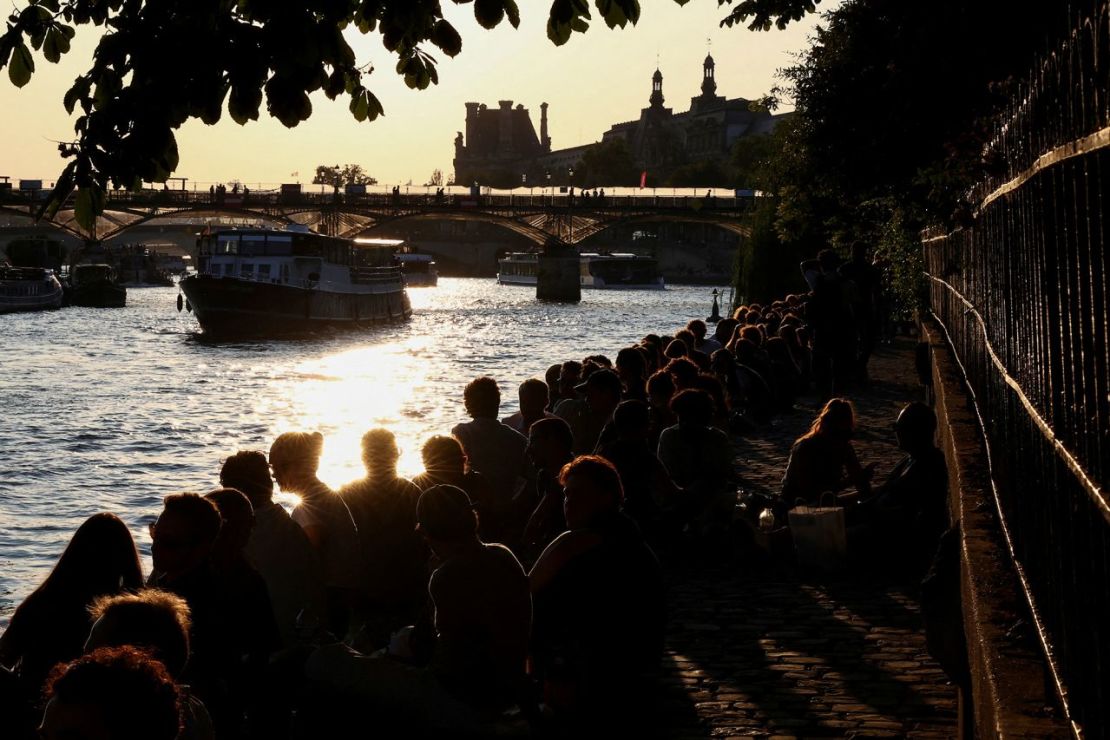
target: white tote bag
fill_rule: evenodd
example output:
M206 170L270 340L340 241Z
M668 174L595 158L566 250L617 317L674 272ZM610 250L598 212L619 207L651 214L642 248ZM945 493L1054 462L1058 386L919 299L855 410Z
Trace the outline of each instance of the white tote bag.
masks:
M829 571L842 568L846 563L847 550L843 508L838 506L798 506L788 512L788 521L795 547L797 563L802 567Z

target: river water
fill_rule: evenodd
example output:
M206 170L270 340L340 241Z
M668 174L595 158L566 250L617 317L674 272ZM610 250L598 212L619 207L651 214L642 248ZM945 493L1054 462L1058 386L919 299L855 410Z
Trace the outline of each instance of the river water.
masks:
M419 449L425 439L465 419L461 390L471 378L489 374L502 384L502 415L516 411L516 386L527 377L541 377L550 364L599 352L610 355L649 332L669 332L709 311L711 287L672 286L665 291L585 291L580 305L538 304L533 288L498 286L493 279L441 279L438 287L409 290L415 314L407 323L303 339L212 344L202 339L194 316L175 311L176 288L130 289L125 309L68 308L57 312L0 315L0 628L5 626L13 608L47 574L78 524L97 511L115 512L129 524L149 568L148 524L157 516L162 496L179 491L203 491L217 486L220 462L238 449L266 449L277 434L292 430L319 430L326 438L320 478L336 486L362 475L358 441L367 429L384 425L396 434L402 450L401 473L411 475L421 472Z

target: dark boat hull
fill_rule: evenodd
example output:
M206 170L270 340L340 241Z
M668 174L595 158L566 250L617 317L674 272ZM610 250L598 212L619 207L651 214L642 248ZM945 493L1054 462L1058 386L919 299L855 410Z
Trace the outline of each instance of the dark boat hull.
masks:
M126 289L119 285L106 281L100 281L71 287L67 294L68 304L74 306L110 308L125 307L126 303Z
M194 275L181 280L180 287L206 334L221 335L276 335L305 333L327 328L354 328L407 319L411 316L411 305L407 294L400 287L395 291L372 293L337 293L286 285L200 275Z

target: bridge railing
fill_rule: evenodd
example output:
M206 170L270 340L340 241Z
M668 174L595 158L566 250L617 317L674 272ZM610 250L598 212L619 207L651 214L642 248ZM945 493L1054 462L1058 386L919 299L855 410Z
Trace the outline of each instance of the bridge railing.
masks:
M924 247L934 316L940 321L964 371L985 431L998 511L1062 704L1077 735L1110 736L1110 503L1110 286L1107 269L1110 195L1110 2L1089 0L1071 35L1037 62L999 123L989 154L1005 163L1005 172L985 182L976 196L979 204L972 226L947 234L926 236Z
M214 209L251 210L282 207L428 210L473 209L568 211L572 210L637 211L649 210L668 211L697 211L706 210L738 212L747 210L754 201L752 196L701 194L653 194L645 191L598 196L566 193L493 192L474 195L453 193L440 196L433 193L330 193L266 191L253 190L218 192L165 189L149 189L138 191L108 191L107 210L133 208L195 209L209 206ZM8 190L0 191L0 204L32 208L42 204L48 196L48 190Z

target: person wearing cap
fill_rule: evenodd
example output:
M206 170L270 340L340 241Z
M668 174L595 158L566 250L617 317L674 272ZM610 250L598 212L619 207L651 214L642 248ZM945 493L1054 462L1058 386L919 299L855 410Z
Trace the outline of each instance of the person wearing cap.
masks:
M502 545L482 542L478 535L478 517L466 492L454 486L436 485L421 494L417 507L417 527L439 562L427 585L434 612L435 644L431 663L423 669L394 660L385 654L363 655L342 644L324 646L311 656L305 668L309 678L344 696L357 698L359 717L367 717L367 710L380 710L394 728L416 735L433 730L482 736L481 729L517 700L524 682L532 610L528 578L514 555Z
M611 420L613 412L621 401L623 390L623 386L617 373L609 369L599 369L589 375L587 379L575 388L584 395L584 403L572 410L570 414L564 418L570 426L574 440L573 452L577 455L592 454L600 443L608 442L615 434L612 430L606 431L606 426Z

